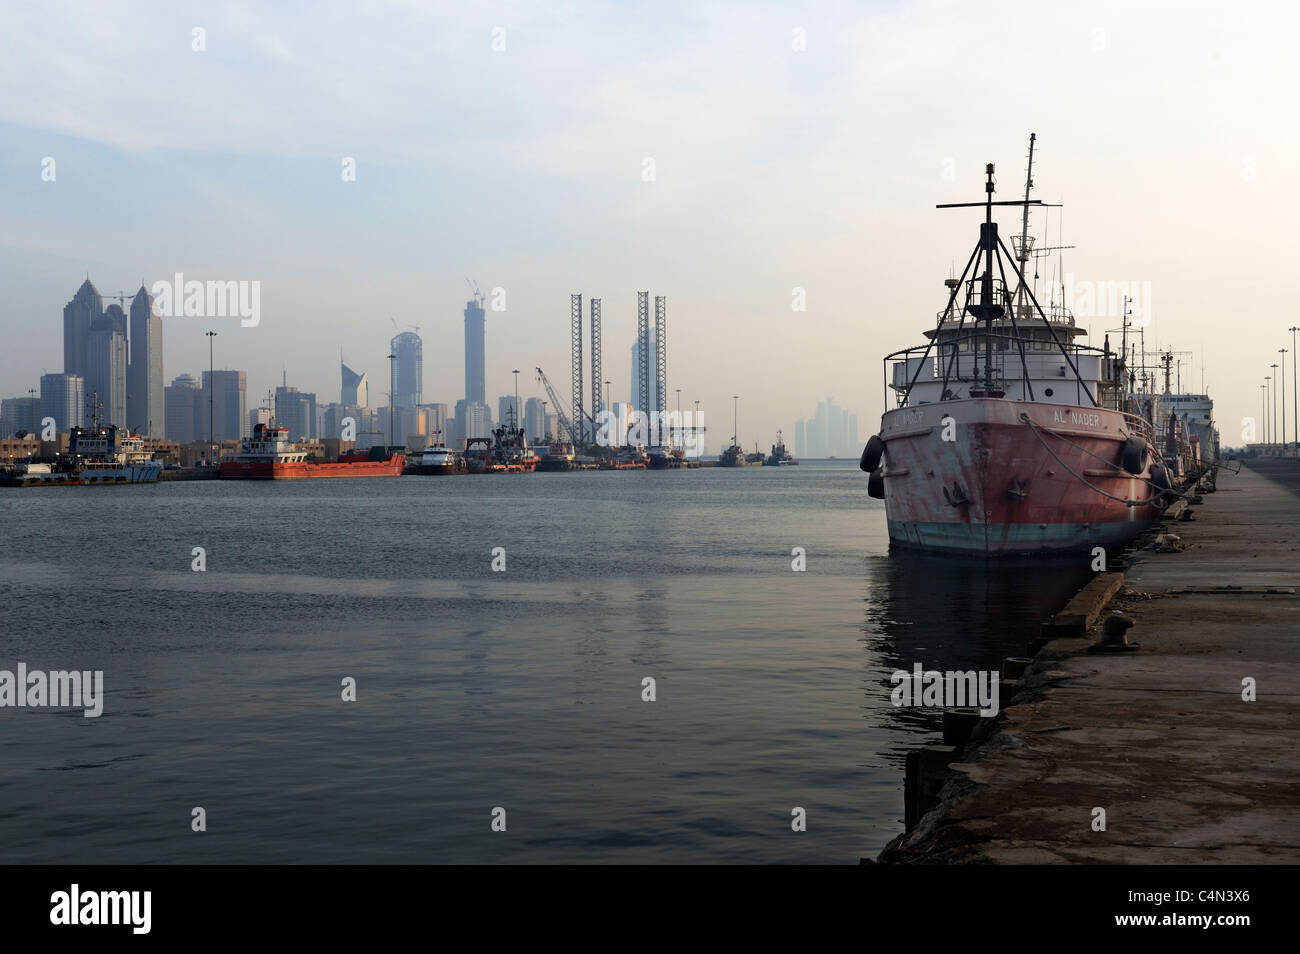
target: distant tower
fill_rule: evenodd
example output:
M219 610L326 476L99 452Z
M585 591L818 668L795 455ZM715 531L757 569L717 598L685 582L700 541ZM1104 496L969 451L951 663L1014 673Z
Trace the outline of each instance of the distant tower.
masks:
M357 373L341 362L341 381L340 404L356 407L368 407L368 385L366 373Z
M114 425L124 428L127 424L127 375L128 363L127 318L121 307L115 303L92 322L87 339L86 350L85 397L87 401L96 400L100 406L86 417L93 418L97 412L100 425Z
M411 332L402 332L390 340L390 353L396 356L393 383L394 393L390 405L399 408L416 408L422 403L422 341L418 334Z
M103 299L87 277L64 310L64 374L86 376L88 372L88 348L91 326L103 313Z
M465 364L465 399L468 404L486 404L485 371L485 311L481 297L477 296L467 302L464 312Z
M162 321L154 310L152 297L142 285L131 302L129 320L129 365L127 373L127 426L134 432L160 440L165 434L165 384L163 378L162 339Z

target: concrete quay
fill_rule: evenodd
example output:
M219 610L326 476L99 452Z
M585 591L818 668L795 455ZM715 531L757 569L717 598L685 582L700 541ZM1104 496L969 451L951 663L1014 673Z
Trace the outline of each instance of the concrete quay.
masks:
M1179 536L1161 552L1150 548L1133 553L1122 589L1107 609L1124 611L1135 623L1125 636L1137 650L1089 653L1099 631L1048 640L1017 682L997 719L980 720L963 747L933 746L927 762L942 784L935 806L881 852L879 862L910 864L1247 864L1300 862L1300 518L1300 465L1293 461L1247 461L1238 474L1220 471L1217 491L1192 508L1192 520L1167 521L1162 532ZM1242 699L1253 684L1254 702Z

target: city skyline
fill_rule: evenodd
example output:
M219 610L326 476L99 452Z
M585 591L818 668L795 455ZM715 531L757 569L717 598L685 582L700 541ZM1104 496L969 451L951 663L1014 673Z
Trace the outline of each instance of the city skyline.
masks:
M1071 245L1063 260L1043 260L1040 287L1144 286L1147 346L1194 352L1189 389L1213 394L1230 444L1242 418L1259 418L1258 385L1290 319L1272 320L1298 240L1271 212L1296 201L1297 131L1274 120L1285 111L1285 30L1250 4L1169 23L1158 7L1100 8L1049 33L1031 5L1008 6L998 41L1031 49L1052 35L1059 82L1025 89L1013 76L990 75L983 115L932 105L937 122L915 123L906 107L884 108L875 92L896 87L934 104L962 84L953 45L925 54L938 14L897 19L888 6L828 7L788 18L724 3L663 32L665 51L644 49L634 16L608 8L556 11L502 8L506 48L492 50L493 20L482 14L380 5L371 19L340 13L349 30L329 30L286 11L210 11L205 52L194 51L183 15L89 20L53 8L14 12L11 35L24 37L0 66L12 89L44 89L43 97L10 96L0 107L0 168L7 186L0 276L11 291L0 332L24 343L0 356L0 393L20 396L61 365L50 303L66 301L69 276L101 275L106 292L183 273L207 280L261 281L264 317L255 328L217 320L217 363L271 385L286 354L299 388L326 395L336 388L333 350L341 346L373 380L384 381L388 321L421 325L428 342L425 390L450 402L462 389L462 353L452 347L464 308L464 275L476 275L488 300L486 393L504 388L512 368L544 367L559 384L567 359L567 297L574 288L602 299L606 353L635 340L635 289L660 288L675 302L671 386L716 418L740 392L759 434L793 427L788 409L829 390L857 410L865 435L886 407L877 369L881 355L916 342L944 301L942 282L975 233L977 215L933 207L981 197L983 163L996 162L999 198L1022 190L1027 133L1038 131L1037 196L1066 208L1033 212L1029 226L1040 246ZM1125 117L1134 91L1172 85L1185 91L1157 122L1105 137L1077 117ZM167 367L207 367L206 322L164 318ZM1075 311L1096 345L1120 320L1106 295ZM977 10L946 11L943 43L988 32ZM1219 221L1212 259L1203 224L1173 235L1162 225L1174 212L1196 207L1195 222ZM1241 315L1233 351L1214 348L1225 314ZM144 58L174 78L165 87L124 67ZM81 227L88 206L119 222L111 230ZM90 62L121 73L121 82L105 87ZM604 132L581 151L572 144L589 128ZM667 63L696 63L687 76ZM477 114L505 115L494 127Z

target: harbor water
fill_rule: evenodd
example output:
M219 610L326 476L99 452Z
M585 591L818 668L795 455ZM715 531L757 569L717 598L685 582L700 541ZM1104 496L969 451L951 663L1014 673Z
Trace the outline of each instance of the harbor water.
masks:
M904 751L938 735L938 713L891 706L889 673L899 668L993 668L1024 645L1090 574L1087 560L994 562L890 553L881 502L870 498L855 462L831 461L788 467L275 482L180 482L138 486L6 490L0 497L0 670L103 670L103 715L86 719L80 709L0 708L0 842L7 862L857 862L902 830ZM792 831L792 809L806 810L806 831ZM206 832L190 828L196 807L206 812ZM344 679L355 680L355 701L342 700ZM505 831L492 830L495 808L504 809Z

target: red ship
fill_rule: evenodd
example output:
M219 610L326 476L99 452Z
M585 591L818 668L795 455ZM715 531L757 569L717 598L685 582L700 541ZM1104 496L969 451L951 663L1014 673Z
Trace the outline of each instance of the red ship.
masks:
M864 449L860 467L871 474L868 493L884 500L891 543L905 547L985 555L1024 554L1108 547L1131 540L1155 521L1172 495L1172 478L1157 449L1148 396L1136 393L1126 365L1128 320L1124 320L1125 341L1120 351L1079 344L1075 339L1086 334L1063 305L1042 309L1023 273L1033 243L1027 233L1029 207L1042 204L1029 198L1029 178L1024 201L994 202L994 166L987 165L986 200L962 206L985 208L979 241L960 278L947 280L948 301L926 343L887 355L897 406L883 413L881 430ZM1025 215L1016 256L1011 255L999 237L992 206L1022 206Z
M383 447L372 448L368 451L348 451L336 461L318 461L309 459L307 451L289 440L287 428L258 423L255 427L253 437L243 440L240 453L221 461L219 476L224 479L294 479L401 476L405 463L405 452Z

